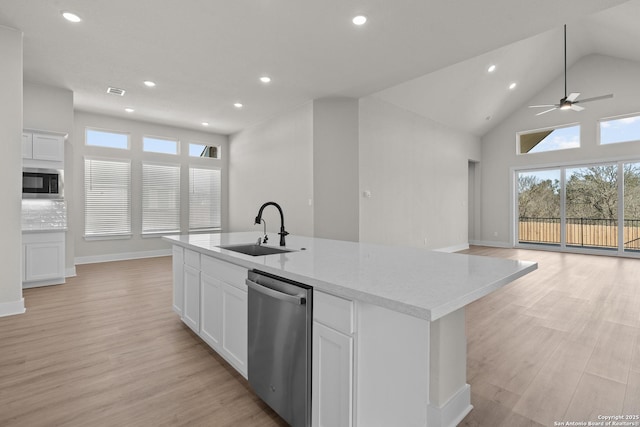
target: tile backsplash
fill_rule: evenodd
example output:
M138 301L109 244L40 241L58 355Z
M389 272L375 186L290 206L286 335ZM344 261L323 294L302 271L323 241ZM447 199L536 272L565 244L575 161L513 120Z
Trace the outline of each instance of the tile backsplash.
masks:
M66 202L63 200L32 200L22 200L22 231L52 230L66 230L67 226L67 215Z

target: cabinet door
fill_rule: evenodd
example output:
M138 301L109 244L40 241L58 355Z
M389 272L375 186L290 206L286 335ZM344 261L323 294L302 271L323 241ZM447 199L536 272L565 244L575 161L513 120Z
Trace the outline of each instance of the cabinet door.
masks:
M247 352L248 330L247 314L248 310L248 295L246 290L242 290L228 284L222 282L222 295L223 335L222 350L231 364L233 364L246 378L247 372Z
M57 135L33 134L33 139L32 143L33 149L33 159L39 160L58 161L64 161L64 137Z
M24 281L34 281L61 278L64 278L64 242L43 242L41 243L29 243L25 245L25 259L24 263L25 273Z
M178 246L173 246L172 251L173 282L173 311L182 316L184 301L184 286L183 282L184 276L184 270L183 266L184 260L184 249Z
M22 157L24 158L31 159L33 156L32 138L32 134L30 133L23 133L22 136Z
M219 352L222 348L223 313L222 304L223 299L222 282L201 272L201 337L213 348Z
M346 427L352 425L352 382L353 370L352 366L353 338L340 332L327 327L320 323L314 321L313 328L312 384L312 426L317 427Z
M193 331L199 334L200 330L200 271L187 265L183 265L184 273L183 279L184 291L184 303L182 319L184 323L188 325Z

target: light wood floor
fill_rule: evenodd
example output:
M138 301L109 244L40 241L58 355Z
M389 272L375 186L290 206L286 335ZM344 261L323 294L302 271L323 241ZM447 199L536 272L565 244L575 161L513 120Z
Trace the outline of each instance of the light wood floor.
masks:
M26 314L0 318L0 427L98 426L282 426L287 425L251 392L246 381L184 325L171 309L171 258L152 259L77 266L77 278L71 278L63 285L25 290Z
M169 257L152 259L77 266L78 277L69 279L66 285L24 290L27 314L0 318L0 426L281 426L286 425L250 391L248 383L185 326L171 310L171 265ZM468 373L474 409L460 425L467 426L553 426L554 421L596 421L597 415L640 414L640 260L474 247L468 253L538 261L540 269L467 307Z
M640 415L640 260L534 251L472 247L467 253L516 259L538 261L539 269L467 307L468 369L467 376L471 389L473 409L460 426L554 426L554 422L573 421L598 421L598 415Z

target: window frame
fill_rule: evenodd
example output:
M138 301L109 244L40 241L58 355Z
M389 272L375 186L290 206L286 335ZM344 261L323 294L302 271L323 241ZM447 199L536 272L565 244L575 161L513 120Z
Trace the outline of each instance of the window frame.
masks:
M109 129L99 128L87 126L85 127L84 142L85 147L93 147L101 149L108 149L124 151L131 151L131 132L117 131ZM125 135L127 138L127 148L118 147L114 147L102 145L88 144L89 138L88 136L90 131L119 135Z
M140 234L143 238L148 237L157 237L158 235L175 234L181 234L182 194L182 179L181 181L183 166L181 163L164 163L151 161L142 159L140 163L140 186L141 190L140 223ZM177 187L178 192L177 223L177 229L172 229L149 231L145 231L144 225L145 221L145 202L144 198L145 194L145 165L177 168L177 174L178 178Z
M132 207L133 179L132 160L127 158L111 158L99 156L88 156L84 155L83 178L83 194L84 198L83 209L83 215L84 225L83 238L88 241L95 240L108 240L129 239L133 237L133 205ZM127 194L129 230L124 232L110 233L106 232L89 234L87 232L87 217L88 219L87 206L88 201L87 198L87 161L98 161L128 164L128 194Z
M187 167L188 185L187 183L188 191L188 207L187 230L188 233L195 233L211 231L221 231L223 224L223 195L222 197L223 187L222 183L223 179L222 167L206 166L189 163ZM219 176L219 186L218 190L219 194L218 205L219 224L211 226L197 228L192 226L192 192L191 188L192 182L191 169L196 169L214 171L218 172Z
M153 155L158 154L162 155L175 156L180 156L181 152L181 148L180 139L178 138L165 137L149 135L142 135L141 140L141 149L142 153L150 153ZM171 153L156 151L145 150L145 140L148 139L160 141L165 141L174 142L176 146L176 153Z
M574 122L560 125L546 127L530 130L520 131L516 132L516 156L529 155L534 155L546 153L551 153L559 151L563 151L567 150L578 149L582 147L582 142L581 137L582 127L580 122ZM521 136L546 131L552 131L560 129L570 128L572 127L578 127L578 147L573 147L561 148L552 150L548 150L540 152L521 152Z
M547 250L564 253L571 253L625 257L640 259L640 251L633 249L624 249L624 227L618 227L618 248L582 247L566 243L566 173L568 169L596 167L611 165L617 165L618 199L617 218L618 224L624 224L626 219L624 215L624 166L630 164L640 164L640 157L635 156L625 156L599 161L580 161L556 162L548 164L535 164L515 166L510 167L511 182L510 201L510 242L514 248L528 249ZM561 202L560 212L561 220L561 242L556 245L547 245L536 243L519 242L518 223L519 219L518 210L518 191L517 178L519 173L528 172L544 171L545 170L560 170Z
M222 148L220 144L211 144L195 141L188 141L187 157L191 160L192 159L199 159L218 160L222 160L222 153L221 148ZM213 157L191 156L191 146L215 147L217 151L217 157Z
M597 120L597 127L596 131L597 135L597 145L601 147L612 146L617 146L618 144L635 143L640 142L640 135L638 135L637 139L604 143L602 141L602 124L603 122L619 120L627 118L632 118L637 116L640 121L640 112L635 112L621 115L606 117L601 118Z

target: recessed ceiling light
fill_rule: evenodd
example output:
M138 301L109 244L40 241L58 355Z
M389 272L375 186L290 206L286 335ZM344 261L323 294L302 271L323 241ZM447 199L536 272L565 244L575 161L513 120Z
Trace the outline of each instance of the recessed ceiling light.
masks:
M144 81L144 85L148 87L155 87L156 85L156 83L152 81L146 80L148 81Z
M125 107L125 111L128 113L131 113L135 111L133 108L128 107L126 109Z
M514 83L516 82L512 83L509 85L509 89L512 90L516 87L516 83Z
M237 102L233 104L235 108L239 108L238 109L243 107L243 105L244 104Z
M493 65L493 64L489 66L487 70L490 73L494 72L496 68L496 65Z
M271 78L267 76L263 76L259 78L262 83L267 83L271 82Z
M201 125L207 127L205 126L209 126L209 123L207 122L202 122Z
M62 16L67 20L71 22L76 23L81 22L82 20L79 16L73 13L69 12L62 12Z
M367 22L367 18L366 17L362 15L357 15L359 16L355 16L352 20L353 24L360 26L366 23Z

